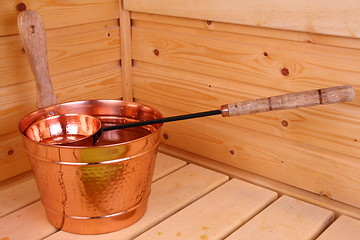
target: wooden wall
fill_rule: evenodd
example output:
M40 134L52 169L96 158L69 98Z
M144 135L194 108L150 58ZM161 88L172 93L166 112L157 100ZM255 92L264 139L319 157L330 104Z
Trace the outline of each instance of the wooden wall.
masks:
M316 33L309 33L225 23L227 18L208 13L209 8L202 7L194 8L185 2L176 1L169 4L162 0L154 1L125 1L125 8L131 11L132 25L132 41L134 94L135 100L157 107L165 116L217 109L223 104L298 91L348 84L354 85L356 94L360 96L360 39L337 36L327 36ZM348 103L227 118L215 116L204 119L190 120L165 124L163 128L163 143L285 183L356 206L360 208L360 97ZM201 16L210 16L211 20L205 18L201 20Z
M6 179L30 169L28 163L17 128L18 121L29 112L36 110L36 94L35 83L19 38L16 22L18 13L25 9L32 9L38 11L43 17L47 35L47 43L50 73L55 90L60 102L91 99L119 99L122 95L122 88L120 58L119 2L115 0L103 0L45 1L28 0L21 2L17 0L0 0L0 96L0 180Z
M308 7L305 1L299 1L295 4L285 0L271 1L270 5L264 1L210 0L193 1L185 0L152 0L124 1L124 10L117 0L34 1L0 0L1 11L0 16L0 127L0 181L30 169L17 130L17 122L25 115L35 109L36 94L34 81L17 34L16 17L24 8L37 10L43 16L47 33L50 74L60 102L84 99L132 99L158 108L165 116L217 109L223 104L292 92L352 83L358 97L360 93L360 26L357 11L358 1L321 0ZM348 103L227 118L215 116L204 119L190 120L164 124L162 143L187 151L284 183L355 206L360 207L360 97Z

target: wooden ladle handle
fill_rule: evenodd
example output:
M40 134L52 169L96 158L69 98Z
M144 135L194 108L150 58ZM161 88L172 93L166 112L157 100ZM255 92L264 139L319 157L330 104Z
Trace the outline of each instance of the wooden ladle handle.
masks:
M58 103L56 95L52 85L48 68L48 63L46 43L46 38L44 25L41 17L36 11L32 10L25 10L19 14L18 19L18 26L21 39L32 71L35 78L38 96L37 107L40 108Z
M343 85L345 86L340 86L307 91L299 92L276 96L269 97L229 104L223 105L221 107L222 116L226 117L231 116L242 115L263 112L296 108L327 104L337 103L350 101L354 99L354 89L349 85Z

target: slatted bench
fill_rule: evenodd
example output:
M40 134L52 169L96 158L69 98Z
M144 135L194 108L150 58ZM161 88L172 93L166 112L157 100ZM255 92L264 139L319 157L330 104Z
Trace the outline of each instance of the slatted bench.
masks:
M335 220L334 212L285 195L281 196L275 192L235 178L231 179L224 174L159 153L156 163L151 194L147 211L139 221L127 228L112 233L96 235L80 235L64 232L55 228L47 221L34 180L30 174L26 175L11 182L5 182L0 187L0 240L28 240L32 239L63 240L93 239L100 240L121 239L125 240L134 239L140 240L159 239L173 240L180 239L199 240L222 239L230 240L241 239L316 239L320 240L331 239L360 239L360 221L343 215Z

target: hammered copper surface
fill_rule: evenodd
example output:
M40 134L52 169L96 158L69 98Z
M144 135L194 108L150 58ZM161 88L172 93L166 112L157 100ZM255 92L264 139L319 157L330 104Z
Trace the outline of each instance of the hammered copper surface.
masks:
M112 100L93 100L60 104L40 109L26 116L19 124L19 129L22 134L25 148L27 152L48 218L53 225L65 231L82 234L96 234L114 231L130 225L142 217L146 209L158 145L160 138L160 124L145 127L112 131L108 133L104 133L99 140L100 146L66 146L46 144L32 140L25 136L26 129L32 124L51 115L74 114L85 114L98 117L104 125L118 124L123 122L142 121L163 117L159 112L149 107L136 103Z
M60 144L85 145L92 144L91 138L89 139L88 137L96 133L100 129L101 125L100 120L96 118L89 115L81 114L63 114L43 119L32 124L26 129L25 134L27 137L38 142L48 143L55 144Z

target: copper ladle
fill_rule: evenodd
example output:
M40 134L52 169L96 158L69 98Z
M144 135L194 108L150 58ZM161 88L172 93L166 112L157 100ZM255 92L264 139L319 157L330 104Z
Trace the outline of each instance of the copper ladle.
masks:
M101 124L100 120L94 117L82 114L73 114L61 115L61 118L52 118L42 120L49 121L48 124L42 123L42 125L49 126L41 128L39 124L35 127L30 126L32 135L38 135L43 131L49 134L49 128L54 124L59 124L56 120L63 120L63 125L69 124L67 120L74 122L74 118L79 120L74 125L78 125L78 129L83 129L75 138L70 137L71 133L67 132L65 126L59 136L54 137L46 143L55 144L78 145L88 145L90 141L95 145L103 132L121 129L162 123L197 118L220 114L225 117L250 114L254 113L305 107L320 105L337 103L350 101L354 99L354 91L351 85L340 86L293 93L257 99L230 104L222 105L220 109L183 115L174 116L170 117L130 123L100 128ZM36 128L40 133L32 134ZM39 141L33 137L26 135L35 141Z

